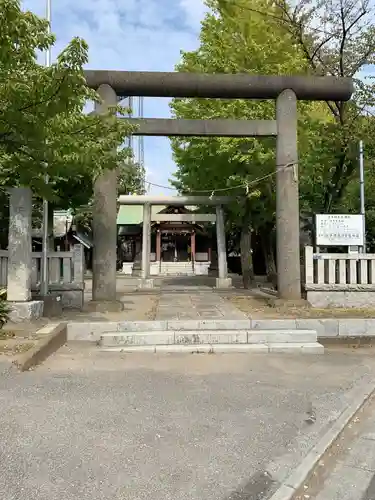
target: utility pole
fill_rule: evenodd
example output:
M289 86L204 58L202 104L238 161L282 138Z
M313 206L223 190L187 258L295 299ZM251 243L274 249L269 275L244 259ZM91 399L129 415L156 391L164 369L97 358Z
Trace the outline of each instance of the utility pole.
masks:
M364 141L360 140L359 145L359 162L360 184L360 212L363 218L363 242L362 253L366 253L366 244L365 221L365 202L364 179L364 159L363 142Z
M41 277L41 282L40 291L42 297L48 295L48 247L49 243L48 226L48 203L47 199L43 199L43 212L42 235L42 254ZM46 17L49 23L48 32L51 33L51 0L46 0ZM51 66L51 47L49 47L46 52L45 63L46 68ZM45 174L45 184L48 184L49 180L48 174Z

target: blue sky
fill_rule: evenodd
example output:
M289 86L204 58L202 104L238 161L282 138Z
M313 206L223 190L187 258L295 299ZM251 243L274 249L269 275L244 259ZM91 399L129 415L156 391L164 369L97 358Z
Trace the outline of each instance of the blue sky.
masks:
M72 37L77 36L84 38L89 45L90 60L87 67L93 69L160 71L173 71L180 57L180 50L192 50L197 47L200 25L205 9L203 0L52 0L52 30L57 37L57 42L52 52L53 59L63 49ZM148 180L163 185L169 185L168 180L175 168L171 155L170 144L168 138L144 137L146 175ZM146 98L144 104L144 117L169 117L168 99L156 99ZM23 0L23 8L44 17L46 0ZM160 194L172 194L168 190L152 187L149 193Z
M197 48L201 21L206 10L203 0L52 0L52 30L58 38L52 53L53 59L75 35L85 39L89 45L90 59L87 68L96 69L162 71L173 71L175 64L180 60L180 50L193 50ZM146 177L148 181L167 186L175 168L168 138L154 137L144 137ZM170 117L169 99L158 99L146 98L144 105L144 117ZM41 16L45 15L46 0L22 0L23 8L31 10ZM150 186L149 192L155 194L173 194L170 190Z

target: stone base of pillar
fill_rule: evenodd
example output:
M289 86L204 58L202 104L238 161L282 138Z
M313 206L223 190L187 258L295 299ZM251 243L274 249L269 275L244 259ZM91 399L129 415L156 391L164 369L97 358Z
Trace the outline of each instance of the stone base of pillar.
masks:
M154 280L149 278L150 279L139 279L138 282L138 286L137 288L141 290L142 289L153 289L154 287Z
M104 301L92 300L88 303L87 307L90 312L97 312L101 313L114 312L122 312L124 309L124 304L120 301Z
M9 320L15 323L20 323L24 321L31 321L39 319L43 316L43 312L44 302L41 300L32 300L34 301L21 302L7 301L10 307Z
M225 289L232 288L232 278L228 278L216 278L216 288L219 289Z

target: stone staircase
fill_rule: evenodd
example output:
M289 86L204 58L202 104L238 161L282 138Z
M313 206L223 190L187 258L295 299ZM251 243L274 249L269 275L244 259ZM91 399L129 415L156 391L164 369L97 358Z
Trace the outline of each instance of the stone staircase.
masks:
M112 328L100 332L98 344L99 348L104 351L115 352L184 353L225 353L234 352L323 354L324 346L317 342L317 330L295 329L251 329L249 325L240 325L241 321L217 321L213 320L199 321L191 321L175 320L169 322L159 321L137 322L127 322L119 323L116 331Z
M159 269L160 264L160 275L165 276L194 276L193 266L192 262L162 262L160 263L155 263ZM152 267L154 263L151 263L151 274L154 274Z

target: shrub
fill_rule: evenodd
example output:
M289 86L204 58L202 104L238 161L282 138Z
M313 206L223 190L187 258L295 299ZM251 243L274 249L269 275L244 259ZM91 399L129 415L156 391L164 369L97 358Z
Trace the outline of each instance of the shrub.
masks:
M6 324L9 319L10 307L8 303L7 302L7 290L5 289L0 289L0 328L1 328Z

